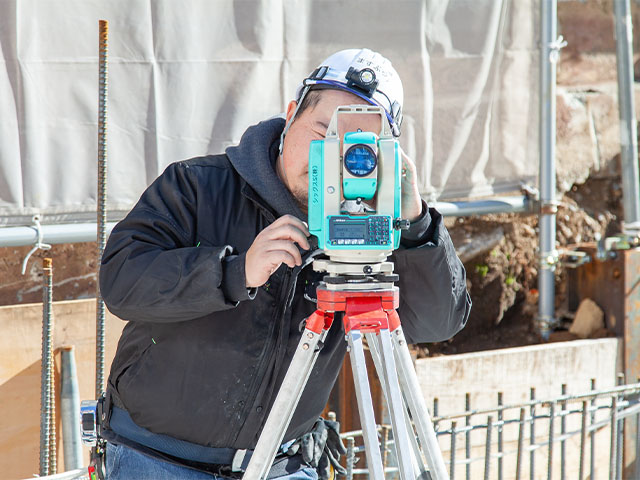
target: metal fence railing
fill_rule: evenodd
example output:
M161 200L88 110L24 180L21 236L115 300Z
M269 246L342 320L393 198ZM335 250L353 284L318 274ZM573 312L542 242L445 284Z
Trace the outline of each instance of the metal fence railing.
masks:
M623 385L596 391L592 380L592 391L569 396L564 385L561 396L548 399L535 399L535 389L530 390L530 401L504 406L502 393L498 393L498 402L494 408L471 410L468 393L466 397L466 411L455 414L439 415L438 400L434 399L433 414L438 439L451 479L535 480L540 479L605 479L616 480L640 478L636 460L640 455L640 442L637 435L640 430L640 383ZM346 457L347 479L368 477L364 456L358 462L358 454L364 451L359 431L342 433L348 448ZM379 427L386 479L398 478L393 449L392 431L385 425Z

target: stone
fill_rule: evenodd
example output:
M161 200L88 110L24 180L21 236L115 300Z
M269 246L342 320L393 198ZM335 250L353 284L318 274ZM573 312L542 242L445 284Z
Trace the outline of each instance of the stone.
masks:
M577 311L569 332L576 335L581 338L589 338L598 331L604 328L604 313L602 310L593 300L586 298L580 304Z

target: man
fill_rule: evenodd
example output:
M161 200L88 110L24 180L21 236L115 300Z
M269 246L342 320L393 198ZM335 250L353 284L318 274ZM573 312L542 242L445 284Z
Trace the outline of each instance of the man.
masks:
M298 89L295 100L289 103L285 119L274 118L248 128L238 146L227 148L226 154L197 158L173 164L147 189L131 212L114 228L104 253L100 277L101 292L110 311L128 322L121 337L108 381L104 435L108 439L107 468L109 478L240 478L246 451L254 448L300 337L300 323L315 310L315 304L305 298L305 288L318 277L306 263L311 247L306 221L309 142L323 137L336 106L369 103L384 106L391 129L399 136L403 95L400 79L388 60L369 50L344 50L331 56ZM419 195L413 161L403 157L402 216L412 221L409 230L402 232L401 247L393 254L401 295L399 311L406 337L413 342L441 341L451 337L465 325L470 307L464 272L439 213L427 207ZM338 374L346 349L341 322L334 321L294 415L269 477L292 479L316 478L317 459L301 454L297 444L308 442ZM349 115L339 127L341 135L346 131L380 131L380 118L376 115ZM375 72L379 84L372 92L353 81L353 74L365 68Z

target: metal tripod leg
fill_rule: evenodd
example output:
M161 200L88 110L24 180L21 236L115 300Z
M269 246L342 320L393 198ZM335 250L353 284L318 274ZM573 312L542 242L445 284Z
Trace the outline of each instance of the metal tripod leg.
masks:
M281 444L289 424L318 355L317 347L319 342L324 341L328 330L324 330L319 334L309 329L305 329L279 391L243 477L248 480L261 480L266 479L277 451Z
M434 480L446 480L448 476L444 461L424 398L421 392L408 347L401 327L397 327L391 334L391 340L394 347L394 354L398 369L400 386L403 392L413 419L431 475Z
M360 418L365 446L366 458L369 471L369 477L375 480L384 480L384 474L379 442L378 442L375 418L369 384L363 347L362 334L359 330L352 330L346 335L348 343L357 400Z
M406 404L406 400L403 393L404 407L404 418L413 454L414 470L421 472L417 479L431 480L431 477L424 462L420 447L411 422ZM375 367L377 372L383 372L383 368L381 363L380 354L377 347L376 335L372 333L365 334ZM378 376L386 400L387 393L386 379L379 373ZM389 404L388 398L386 403ZM396 458L398 458L397 451Z
M385 395L393 429L395 447L401 479L409 479L414 480L416 476L414 472L409 430L407 428L407 417L399 385L392 345L388 329L380 329L377 335L370 337L376 345L380 358L381 371L378 371L378 377L384 377Z

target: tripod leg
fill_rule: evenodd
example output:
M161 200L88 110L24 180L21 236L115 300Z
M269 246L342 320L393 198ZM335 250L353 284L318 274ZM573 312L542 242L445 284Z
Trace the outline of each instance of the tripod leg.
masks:
M429 479L427 468L424 463L418 443L409 416L406 404L406 400L403 395L403 401L404 408L403 412L405 420L406 428L412 446L414 465L414 470L418 470L421 475L417 478L424 479ZM378 376L388 405L389 401L387 394L386 380L384 376L380 374L383 370L377 345L376 335L372 333L365 334L375 367L377 372L379 372Z
M369 384L362 341L362 333L358 330L351 330L347 335L348 342L357 400L362 429L369 475L374 480L384 480L384 475L380 447L377 436L376 426L372 400Z
M324 340L327 334L326 329L319 334L307 328L303 334L273 405L242 479L255 480L266 479L277 451L282 441L299 400L318 355L316 348L319 342Z
M401 479L415 479L411 446L409 438L410 434L407 428L406 415L399 385L390 334L388 329L381 329L376 337L378 351L380 355L382 370L379 375L385 377L387 403L391 419L394 436L394 442Z
M397 327L391 334L395 357L398 367L400 386L403 391L411 413L431 474L433 480L444 480L449 478L429 413L422 395L404 335L401 327Z

